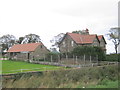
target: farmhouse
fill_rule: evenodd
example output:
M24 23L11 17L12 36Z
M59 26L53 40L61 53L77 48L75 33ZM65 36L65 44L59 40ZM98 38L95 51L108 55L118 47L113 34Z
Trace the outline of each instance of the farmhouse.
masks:
M106 51L106 42L103 35L99 35L99 36L95 34L89 34L89 32L87 28L85 31L84 29L84 34L74 33L66 33L59 45L59 49L61 53L64 53L72 51L75 47L80 46L96 46L101 47L104 51L105 53Z
M14 45L7 51L8 53L8 57L14 59L21 60L25 60L25 61L29 60L33 59L31 60L36 59L43 59L44 57L49 51L43 44L44 43L29 43L27 44L18 44Z

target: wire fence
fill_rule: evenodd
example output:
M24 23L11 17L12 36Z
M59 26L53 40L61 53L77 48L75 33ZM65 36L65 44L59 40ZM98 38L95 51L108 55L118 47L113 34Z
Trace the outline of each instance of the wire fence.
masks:
M79 56L71 55L72 56L66 55L62 55L64 56L58 55L51 55L48 57L44 57L44 59L39 59L41 60L38 59L30 60L31 63L34 63L48 65L53 65L57 66L70 67L76 68L77 67L86 67L93 66L91 67L95 66L106 65L114 64L118 64L118 62L113 62L103 61L99 61L98 59L98 55L93 56L91 55L83 55Z
M49 62L54 63L67 64L78 65L82 64L80 65L84 64L97 63L98 63L98 55L95 56L87 55L76 56L74 55L70 56L66 55L63 56L59 55L51 55L48 57L44 57L44 59L38 59L30 60L30 62L35 62L33 61L37 62L35 61L40 62Z

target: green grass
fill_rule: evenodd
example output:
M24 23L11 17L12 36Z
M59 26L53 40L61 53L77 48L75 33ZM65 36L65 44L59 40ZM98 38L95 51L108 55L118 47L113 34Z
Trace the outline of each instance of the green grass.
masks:
M102 85L98 85L88 86L88 88L118 88L118 80L114 81L109 81L111 80L107 81L106 82L106 83Z
M105 80L107 81L101 84L95 83L93 84L92 82L88 84L84 84L80 82L78 83L80 84L75 83L77 84L72 83L68 83L64 86L61 88L118 88L118 80L113 81L109 80Z
M63 70L65 69L51 71L49 72L43 72L41 75L37 74L33 74L29 73L25 74L21 74L17 76L15 74L14 78L10 79L1 79L3 80L2 82L3 88L35 88L84 88L82 87L89 88L118 88L118 66L116 65L107 65L103 67L89 67L77 69L73 69ZM120 81L119 82L120 84Z
M91 81L89 84L85 84L82 82L77 83L79 84L75 83L77 84L73 83L68 83L61 87L62 88L118 88L118 80L113 81L109 80L108 79L105 83L99 84L97 82L93 84Z
M49 65L33 64L27 62L17 61L3 60L2 61L2 72L3 74L12 73L26 72L31 71L41 71L52 70L56 70L64 67L53 66ZM22 68L22 72L21 70Z

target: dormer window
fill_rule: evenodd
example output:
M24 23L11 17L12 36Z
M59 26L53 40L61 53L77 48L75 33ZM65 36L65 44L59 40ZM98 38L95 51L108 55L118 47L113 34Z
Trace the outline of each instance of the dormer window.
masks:
M73 48L74 44L74 41L71 41L71 45Z

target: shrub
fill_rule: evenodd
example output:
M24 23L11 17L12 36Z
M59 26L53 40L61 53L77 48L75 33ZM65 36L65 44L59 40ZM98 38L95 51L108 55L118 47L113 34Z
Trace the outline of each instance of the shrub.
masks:
M94 56L98 55L98 60L100 61L101 60L105 60L105 54L103 50L102 51L101 47L85 46L79 46L75 48L74 48L72 52L72 54L77 55L75 56L85 55L89 55Z
M120 63L120 54L109 54L111 55L106 55L106 60L109 61L119 61Z
M109 80L107 79L103 79L102 81L98 82L98 85L107 85L107 84Z

